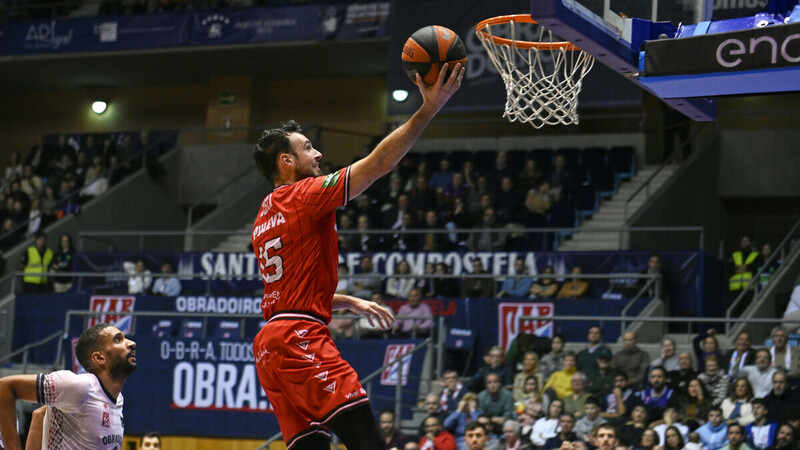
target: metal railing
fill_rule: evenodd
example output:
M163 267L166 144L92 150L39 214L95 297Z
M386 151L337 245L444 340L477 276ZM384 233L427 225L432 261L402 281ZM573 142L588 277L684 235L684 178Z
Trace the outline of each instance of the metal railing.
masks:
M213 199L217 199L214 203L214 209L218 208L223 201L223 194L234 186L238 186L250 174L257 171L256 166L253 165L237 174L221 186L215 191L208 194L190 205L187 211L187 231L191 229L195 221L194 216L195 210L204 205L206 205ZM238 189L236 194L242 194L240 193Z
M23 355L22 368L22 373L27 373L29 356L29 352L52 341L61 337L65 331L61 330L53 333L40 340L27 344L21 348L1 357L0 358L0 364L4 364L10 361L17 356L21 354ZM59 357L58 354L52 365L54 367L59 367Z
M773 250L772 255L759 269L752 277L745 287L741 292L726 310L726 318L731 319L744 300L752 294L751 300L741 315L746 316L756 304L765 290L766 285L762 286L762 276L767 269L780 260L784 260L791 254L800 250L800 246L794 245L800 236L800 221L797 221L778 246ZM775 273L771 275L770 279L775 277L784 269L784 265L782 264L777 266ZM726 334L732 332L729 321L726 325Z

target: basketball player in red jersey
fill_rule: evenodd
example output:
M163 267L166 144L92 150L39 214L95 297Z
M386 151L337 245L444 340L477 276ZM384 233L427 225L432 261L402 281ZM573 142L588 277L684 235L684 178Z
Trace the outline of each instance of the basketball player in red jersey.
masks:
M266 324L254 339L254 353L258 376L278 419L288 449L329 449L331 430L339 437L349 450L386 449L365 392L353 368L340 356L327 327L333 310L346 309L364 316L387 330L395 320L391 312L376 303L349 296L336 294L338 255L335 209L360 195L376 180L390 171L410 149L436 114L459 88L465 70L458 63L453 69L454 76L447 77L448 65L443 67L435 84L427 86L417 74L416 83L423 97L423 104L409 120L382 140L369 155L350 166L322 177L319 162L322 156L302 133L298 124L292 120L281 128L265 131L257 144L254 157L258 170L277 187L263 201L254 225L252 239L265 289L261 305Z

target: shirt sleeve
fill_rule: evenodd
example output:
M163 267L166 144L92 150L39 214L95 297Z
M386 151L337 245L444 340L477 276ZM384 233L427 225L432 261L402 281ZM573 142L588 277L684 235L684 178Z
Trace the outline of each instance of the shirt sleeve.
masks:
M63 370L45 374L39 374L37 377L37 401L43 404L55 407L67 413L79 411L87 400L90 388L90 383L87 377L78 375L68 370Z
M346 205L349 195L349 186L350 166L344 168L327 175L305 179L297 183L296 196L295 200L303 206L311 216L318 217L323 215L338 207Z

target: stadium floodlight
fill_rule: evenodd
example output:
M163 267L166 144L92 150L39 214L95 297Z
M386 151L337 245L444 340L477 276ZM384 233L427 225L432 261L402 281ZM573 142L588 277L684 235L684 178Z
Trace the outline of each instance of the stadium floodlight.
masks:
M91 107L93 112L99 115L99 114L103 114L106 110L108 105L106 101L98 100L93 102Z

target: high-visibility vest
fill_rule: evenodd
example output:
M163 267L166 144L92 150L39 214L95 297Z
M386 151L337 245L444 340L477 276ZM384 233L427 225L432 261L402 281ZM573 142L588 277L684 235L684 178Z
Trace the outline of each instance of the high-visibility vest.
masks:
M28 252L28 259L27 264L24 269L25 274L23 279L25 283L38 284L47 284L47 278L41 275L46 273L53 258L53 253L50 249L46 249L43 260L38 249L34 246L29 246L27 250Z
M729 280L729 291L735 291L745 289L745 288L751 280L753 276L752 272L748 272L738 273L734 273ZM755 251L751 251L743 263L743 255L742 251L735 251L732 256L734 265L738 267L742 265L749 265L754 261L755 261L759 254Z

